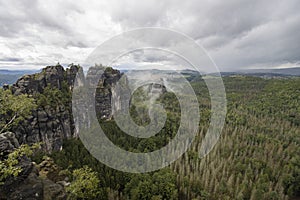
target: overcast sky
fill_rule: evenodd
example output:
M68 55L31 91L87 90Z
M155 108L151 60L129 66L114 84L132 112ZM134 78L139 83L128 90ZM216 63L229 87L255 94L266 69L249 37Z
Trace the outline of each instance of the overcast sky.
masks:
M17 69L38 69L47 65L52 65L58 62L65 65L69 63L81 64L90 53L100 44L115 35L132 29L151 26L168 28L188 35L205 48L208 53L222 71L239 70L249 68L267 68L294 67L300 65L300 0L204 0L191 0L187 1L177 0L157 0L153 1L135 0L130 1L120 0L103 1L99 0L63 0L59 1L53 0L0 0L0 68Z

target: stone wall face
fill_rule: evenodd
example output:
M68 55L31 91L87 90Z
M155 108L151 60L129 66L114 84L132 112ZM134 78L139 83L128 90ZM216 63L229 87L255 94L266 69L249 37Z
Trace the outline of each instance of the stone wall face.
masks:
M97 114L99 119L108 120L112 118L111 98L115 83L121 78L122 74L117 70L111 68L97 67L91 67L87 73L86 79L84 76L83 71L81 67L72 64L69 68L65 69L61 65L49 66L45 68L39 73L22 76L11 88L14 95L24 94L28 94L34 97L38 94L43 94L44 88L51 84L51 88L62 90L62 84L67 84L71 93L76 78L77 83L84 84L89 84L93 83L97 86L95 99ZM62 147L63 140L67 138L78 137L78 135L72 114L72 103L70 99L69 105L59 105L54 108L49 106L41 107L34 111L31 117L21 124L14 130L12 130L20 143L24 143L31 144L37 142L42 142L46 151L50 152L54 150L60 150Z
M86 80L87 84L92 85L97 85L95 97L95 106L97 113L97 115L98 119L102 119L107 120L112 118L112 111L111 100L114 89L117 82L121 77L122 75L119 71L111 68L107 68L105 69L102 67L91 67L88 72L87 75Z
M30 144L37 142L43 142L43 145L47 151L57 150L61 149L63 139L72 137L74 132L74 128L72 116L70 108L71 102L67 105L59 105L55 108L48 106L36 108L31 117L17 127L14 131L19 142ZM72 65L66 71L60 64L55 66L49 66L45 68L39 73L23 76L11 87L13 94L17 95L22 94L28 94L34 97L38 94L42 94L45 88L49 85L53 88L61 90L64 83L68 85L69 89L72 90L73 83L75 79L77 72L82 73L82 69L78 66Z

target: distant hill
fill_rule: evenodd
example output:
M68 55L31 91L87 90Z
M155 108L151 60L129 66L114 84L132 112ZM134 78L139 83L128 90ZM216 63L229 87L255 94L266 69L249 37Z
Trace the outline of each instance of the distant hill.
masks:
M21 74L31 74L41 71L39 70L14 70L4 69L0 69L0 74L8 74L12 75Z
M246 70L227 72L221 72L221 75L224 76L236 76L240 75L247 76L261 77L266 78L272 78L299 77L300 75L300 68L284 68L280 69L256 69ZM216 73L212 73L208 75L216 75Z
M17 79L26 74L32 74L37 72L41 70L14 70L0 69L0 86L1 88L4 84L8 84L10 85L16 82L17 80Z
M247 70L239 71L236 73L249 74L268 74L281 75L296 76L300 76L300 68L298 67L296 68L290 68L274 69L257 69Z
M273 69L258 69L244 70L233 72L221 72L222 77L223 76L245 75L260 77L281 77L300 76L300 68L298 67L299 68L295 68ZM16 70L0 69L0 88L1 86L2 88L3 84L8 84L10 85L16 82L18 78L26 74L33 74L38 72L41 70ZM193 80L194 78L199 76L200 74L199 72L187 69L179 71L181 74L187 76L189 80ZM174 71L164 70L159 70L155 69L157 70L122 70L120 71L124 73L133 72L142 72L151 71L155 73L165 73L170 74L174 73ZM214 73L210 74L208 75L214 75L212 74Z
M235 76L239 75L250 76L260 77L267 78L285 78L297 76L300 76L300 67L298 68L292 68L272 69L258 69L244 70L228 72L219 72L223 76ZM204 72L200 73L200 72L188 69L184 69L184 70L177 71L185 76L189 81L193 80L200 75L218 75L219 73L206 73ZM168 74L172 74L175 72L171 70L160 70L156 69L148 70L132 70L128 69L126 70L121 70L121 72L126 73L131 73L135 72L135 73L139 72L143 73L145 72L158 73L163 74L161 73Z

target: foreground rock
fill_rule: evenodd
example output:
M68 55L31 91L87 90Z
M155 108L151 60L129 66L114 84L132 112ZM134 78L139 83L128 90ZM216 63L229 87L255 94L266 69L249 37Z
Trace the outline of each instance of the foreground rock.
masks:
M39 176L39 172L36 166L26 157L20 158L18 166L22 169L21 173L16 177L10 177L5 180L4 185L0 186L0 200L17 200L21 199L44 200L48 200L55 199L62 200L67 198L66 194L62 185L55 183L51 180L47 178L42 178ZM19 145L13 133L8 132L6 133L0 134L0 149L3 153L0 157L1 160L5 159L6 156L19 146Z

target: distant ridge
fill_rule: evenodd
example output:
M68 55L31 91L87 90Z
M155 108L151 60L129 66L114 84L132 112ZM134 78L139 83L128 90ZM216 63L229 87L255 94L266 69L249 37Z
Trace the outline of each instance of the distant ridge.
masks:
M236 71L220 72L222 76L243 75L256 76L262 77L260 76L273 77L285 77L296 76L300 76L300 67L296 67L298 68L292 68L272 69L253 69ZM158 73L166 73L170 74L175 72L171 70L164 70L152 69L144 70L128 69L124 69L120 71L124 73L129 72L141 72L150 71ZM185 70L179 70L178 72L184 75L192 75L197 76L201 74L204 75L218 75L219 73L207 73L203 72L201 73L197 71L188 69L183 69Z
M10 85L16 82L17 80L17 79L26 74L33 74L40 71L41 70L16 70L0 69L0 86L1 88L4 84L8 84Z
M283 75L296 76L300 76L300 67L296 67L298 68L289 68L273 69L258 69L244 70L236 72L238 74L242 73L243 74L274 74Z
M270 69L253 69L236 71L228 72L221 72L221 75L223 76L246 75L244 76L269 77L287 77L300 76L300 67L296 67L298 68L292 68ZM26 74L32 74L42 71L40 70L18 70L0 69L0 86L1 88L4 84L8 84L10 85L16 82L18 78ZM122 69L124 70L119 70L124 73L129 72L136 72L140 71L143 72L148 71L152 71L158 73L174 73L174 71L170 70L160 70L156 69L150 70L138 70ZM185 70L180 70L179 72L184 75L191 76L190 80L194 78L199 75L202 74L198 72L193 70L187 69L183 69ZM209 73L211 74L206 74L209 75L214 75L214 73Z
M4 69L0 69L0 74L31 74L41 71L39 70L14 70Z

